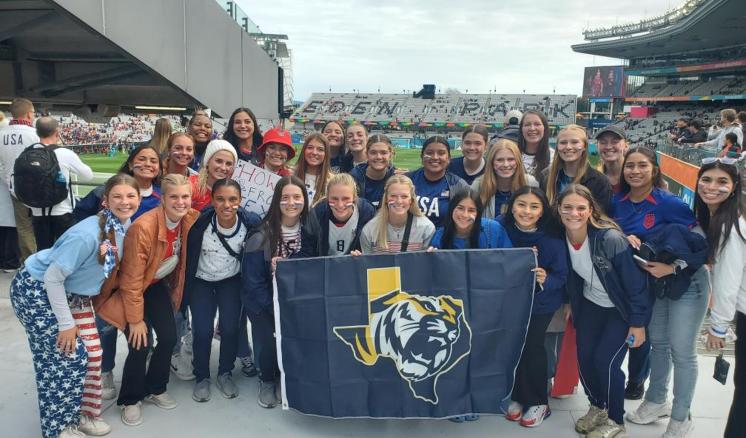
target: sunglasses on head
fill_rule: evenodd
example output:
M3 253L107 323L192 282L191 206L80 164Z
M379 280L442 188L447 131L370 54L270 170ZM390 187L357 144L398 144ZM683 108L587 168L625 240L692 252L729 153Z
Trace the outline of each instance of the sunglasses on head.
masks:
M740 159L729 157L710 157L702 159L701 164L705 165L717 162L728 165L735 165L739 160Z

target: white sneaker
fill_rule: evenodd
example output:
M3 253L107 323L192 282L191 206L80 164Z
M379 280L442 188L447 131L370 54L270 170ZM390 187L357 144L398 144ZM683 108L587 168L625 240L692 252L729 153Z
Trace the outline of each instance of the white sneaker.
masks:
M87 435L79 431L77 426L68 426L59 433L57 437L60 438L85 438Z
M668 402L661 404L655 403L645 400L644 400L635 411L626 414L626 419L634 423L643 425L652 423L662 418L669 417L673 406Z
M176 408L179 404L166 392L161 393L157 395L153 394L146 396L144 400L148 402L152 403L161 408L169 410Z
M679 421L672 419L669 420L669 423L665 432L663 435L663 438L685 438L690 434L694 427L690 417L683 421Z
M547 405L536 405L528 408L522 417L520 421L520 425L526 427L537 427L542 423L544 419L549 417L551 415L551 411Z
M143 421L142 411L141 406L141 402L137 402L136 404L130 405L125 405L121 406L121 419L123 423L129 426L135 426L140 425Z
M102 390L102 398L105 400L110 400L116 398L117 394L116 388L114 382L113 372L104 372L101 374Z
M511 401L505 416L509 421L519 421L523 414L523 406L519 403L515 401Z
M86 415L81 415L80 419L80 423L78 427L79 431L84 433L85 435L94 436L102 436L107 434L111 432L111 426L107 423L100 417L90 417Z
M194 380L197 378L193 373L193 369L191 363L186 363L187 361L183 359L183 356L179 354L174 354L171 359L171 363L170 367L175 376L181 380L188 381Z

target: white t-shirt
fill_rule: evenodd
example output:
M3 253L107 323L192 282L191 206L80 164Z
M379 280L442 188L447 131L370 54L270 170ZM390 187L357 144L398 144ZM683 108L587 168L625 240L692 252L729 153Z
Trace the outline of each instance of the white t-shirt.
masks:
M528 154L524 152L521 154L524 167L525 171L529 174L533 175L536 165L536 158L535 154ZM555 151L551 147L549 148L550 154L550 159L548 165L551 164L554 157Z
M72 174L76 175L79 182L87 182L93 180L93 173L91 168L81 161L78 155L72 151L63 147L59 147L54 150L61 170L64 175L69 187ZM52 207L50 216L59 216L73 212L73 200L68 189L68 195L66 199ZM42 208L31 208L32 216L42 216Z
M712 273L713 283L712 287L714 303L711 313L713 327L724 331L735 316L736 311L746 314L746 244L741 238L734 226L730 233L729 238L719 254L717 254ZM739 217L739 224L741 233L746 233L746 219Z
M282 242L280 242L280 247L278 253L281 257L287 258L301 250L301 229L300 222L291 227L281 226Z
M592 263L591 254L589 246L589 239L586 238L579 250L575 249L568 239L567 244L573 269L584 281L584 285L583 294L585 298L599 306L607 308L615 307L599 278L596 274Z
M34 128L24 125L17 125L13 124L0 129L0 176L9 188L11 184L10 178L13 172L14 165L17 158L26 147L39 142L39 138Z
M307 174L305 176L305 184L308 196L309 204L312 204L316 190L317 175Z
M203 235L201 253L200 251L197 269L195 276L206 281L214 282L233 277L240 272L240 264L239 260L228 252L213 229L213 224L207 226ZM228 229L221 227L216 221L215 225L216 231L223 235L227 243L233 251L240 254L242 250L242 245L247 232L246 227L242 226L241 222L238 218L233 227Z
M359 214L357 209L355 208L353 213L345 224L341 226L337 226L332 220L329 220L329 252L328 256L342 255L346 254L349 249L351 244L354 239L359 219Z

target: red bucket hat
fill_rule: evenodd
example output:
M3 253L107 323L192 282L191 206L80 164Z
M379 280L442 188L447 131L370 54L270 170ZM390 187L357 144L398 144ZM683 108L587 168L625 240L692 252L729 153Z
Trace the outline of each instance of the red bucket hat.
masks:
M277 143L286 146L288 150L288 160L292 159L295 155L295 151L292 144L292 138L290 132L282 128L278 127L267 130L263 135L263 142L257 149L258 158L263 161L266 147L269 143Z

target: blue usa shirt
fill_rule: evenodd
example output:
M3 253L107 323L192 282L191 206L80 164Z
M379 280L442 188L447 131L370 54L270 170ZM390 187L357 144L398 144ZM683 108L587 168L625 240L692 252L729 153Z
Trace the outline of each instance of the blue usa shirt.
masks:
M449 186L445 176L434 182L428 180L425 176L424 169L421 168L408 174L414 183L418 206L437 228L442 225L442 218L447 215L450 196Z
M696 219L692 211L686 203L678 197L659 188L655 188L647 198L638 203L632 203L628 193L618 193L613 196L611 208L611 216L620 226L625 234L634 235L643 240L651 233L668 224L681 224L691 227L696 224Z
M481 167L480 171L475 174L471 175L467 174L463 164L464 160L464 157L459 157L451 160L448 167L448 171L458 176L464 180L467 184L471 185L476 178L483 175L486 165Z

